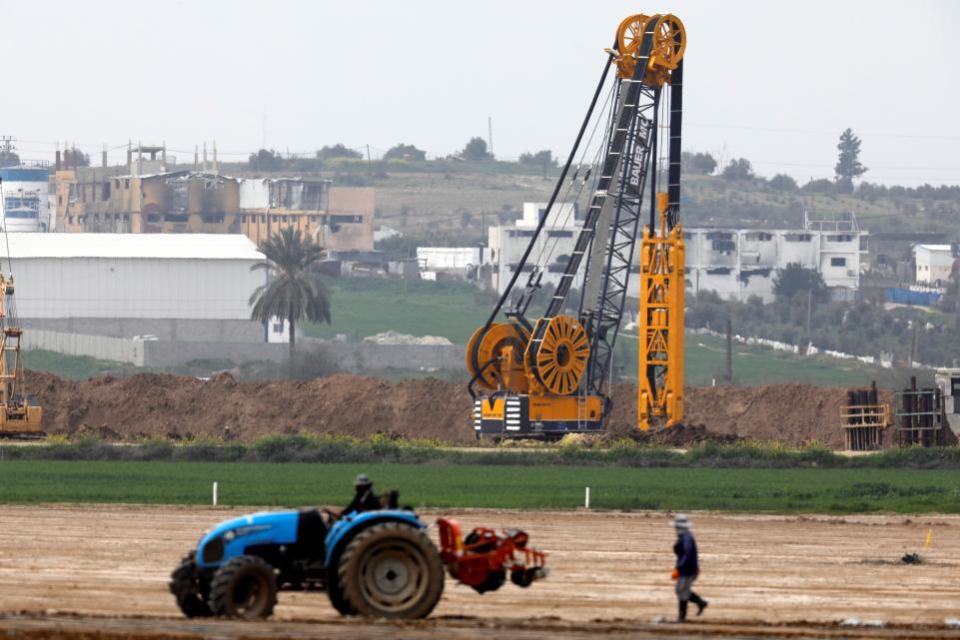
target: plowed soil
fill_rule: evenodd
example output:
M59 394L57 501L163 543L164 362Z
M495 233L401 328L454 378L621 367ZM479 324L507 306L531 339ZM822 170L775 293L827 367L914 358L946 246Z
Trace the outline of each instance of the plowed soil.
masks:
M520 637L662 637L679 633L677 627L663 623L675 615L675 602L668 574L672 565L670 516L662 513L517 512L479 511L441 514L456 517L464 525L519 526L527 530L534 545L549 552L550 577L523 590L509 583L498 591L481 596L448 578L444 597L431 620L411 625L342 621L319 592L282 592L274 620L266 623L182 621L165 584L170 571L203 531L239 510L125 506L39 507L3 506L0 510L0 611L22 613L0 617L0 637L356 637ZM684 629L690 634L731 637L887 637L907 638L960 637L944 625L945 619L958 617L960 554L960 516L935 516L919 518L884 516L828 518L692 514L701 554L702 573L695 589L711 602L705 614ZM904 551L920 551L925 562L907 566L898 562ZM930 529L934 540L929 550L921 550ZM441 513L421 514L430 523ZM838 626L856 619L858 626Z
M45 410L45 430L52 434L91 433L116 440L158 435L184 439L200 435L235 437L243 441L267 434L288 433L341 434L362 437L378 434L434 439L461 446L476 443L471 426L471 401L464 384L431 379L412 379L393 383L377 378L341 374L305 381L241 382L224 373L205 382L189 376L142 374L118 379L107 375L78 382L43 373L29 372L26 388L38 397ZM816 441L840 448L844 441L839 425L839 409L846 400L846 389L789 384L745 388L725 386L687 389L686 427L651 437L653 441L675 447L706 440L727 441L746 438L799 444ZM635 434L636 397L633 385L620 385L614 389L613 410L608 425L613 436Z

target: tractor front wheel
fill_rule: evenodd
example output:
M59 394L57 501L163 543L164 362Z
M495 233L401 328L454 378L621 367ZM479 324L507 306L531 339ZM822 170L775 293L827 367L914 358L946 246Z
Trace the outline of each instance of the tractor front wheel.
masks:
M277 601L277 582L273 567L262 558L247 555L235 557L218 569L213 578L210 589L210 603L212 611L218 616L247 619L267 618L272 614Z
M422 529L400 522L387 522L372 526L358 533L349 543L341 555L338 568L339 586L344 600L351 610L362 616L402 619L424 618L433 610L442 595L444 584L444 567L436 548Z
M206 584L201 578L196 564L194 551L190 553L182 559L180 565L172 572L169 587L170 592L174 595L178 606L182 612L187 618L210 617L213 613L206 601L204 592Z

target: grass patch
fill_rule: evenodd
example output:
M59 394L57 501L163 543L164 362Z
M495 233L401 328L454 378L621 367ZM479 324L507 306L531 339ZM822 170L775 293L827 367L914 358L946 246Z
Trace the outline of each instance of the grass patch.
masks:
M0 480L5 488L0 500L5 503L123 503L209 505L212 481L219 481L221 504L234 505L295 506L346 503L350 498L352 477L361 471L370 474L380 488L393 487L401 489L401 501L416 506L452 508L572 509L582 505L584 486L591 486L593 506L603 509L663 509L817 513L890 512L960 512L960 481L954 471L854 469L655 469L553 465L537 467L430 464L283 464L103 461L91 462L6 460L0 463Z
M133 373L140 371L140 369L130 364L106 360L102 360L87 356L73 356L45 350L35 349L22 351L22 356L24 367L31 370L48 372L70 379L84 379L104 373L122 373L126 372Z
M304 324L304 331L308 336L330 338L338 334L344 334L354 340L390 330L418 336L429 335L445 337L457 344L465 344L474 330L485 322L495 303L493 296L466 283L393 280L367 278L334 281L332 287L332 324Z
M960 469L960 448L925 449L919 447L886 451L872 455L851 457L840 455L823 445L813 444L802 447L752 441L731 444L701 443L683 451L624 440L604 445L592 440L581 443L563 442L552 445L537 444L527 447L477 448L453 448L428 440L405 440L379 436L366 439L327 435L275 435L262 437L248 444L204 437L176 443L160 437L129 444L117 444L90 437L72 439L53 435L45 443L28 446L0 446L0 461L156 461L187 462L422 464L482 466L544 466L728 468L765 469L819 468L832 469Z

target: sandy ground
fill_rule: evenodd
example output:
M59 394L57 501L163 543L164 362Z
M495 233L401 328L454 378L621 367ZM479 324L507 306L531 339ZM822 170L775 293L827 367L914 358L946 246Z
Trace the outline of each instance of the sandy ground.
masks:
M749 623L829 626L848 618L943 631L945 618L960 618L960 516L777 517L740 515L692 514L702 557L702 574L696 590L711 602L702 621L732 634ZM65 615L86 617L71 623L99 626L96 616L177 618L179 613L166 589L168 574L203 531L223 519L249 510L113 506L4 506L0 508L0 611L26 613L29 617L0 617L0 630L15 628L26 636L30 625L47 624ZM586 636L594 628L613 638L629 626L631 635L641 636L651 621L676 615L669 577L673 536L667 515L659 513L599 513L474 511L452 514L467 527L483 524L526 528L534 545L549 552L550 578L525 590L508 583L500 591L480 596L448 579L445 595L434 616L449 636L462 636L456 629L504 625L518 637L541 632L527 627L532 619L552 628L551 635ZM322 593L281 593L275 619L282 621L313 621L312 629L339 629L337 637L364 637L370 623L341 623ZM899 564L904 551L921 551L929 530L934 538L920 566ZM298 637L297 625L289 625L282 635L274 628L263 635ZM178 623L156 621L155 625L142 622L132 633ZM404 627L403 637L415 637L431 628ZM245 626L242 634L254 637L262 627ZM209 626L203 626L198 635L208 635ZM175 634L194 633L180 627ZM422 514L431 522L437 514ZM902 630L891 637L908 637Z

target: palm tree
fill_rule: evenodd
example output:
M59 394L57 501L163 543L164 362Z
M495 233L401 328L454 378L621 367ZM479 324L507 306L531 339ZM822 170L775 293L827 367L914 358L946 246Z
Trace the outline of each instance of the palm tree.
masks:
M311 267L320 261L323 256L323 249L308 236L304 236L300 230L288 227L273 235L261 245L260 249L267 259L253 265L250 270L266 270L269 275L268 282L255 290L248 301L252 306L251 319L266 323L276 316L288 320L290 335L289 343L291 362L294 354L295 338L295 322L305 319L316 322L331 322L330 299L328 290L317 274L311 271Z

